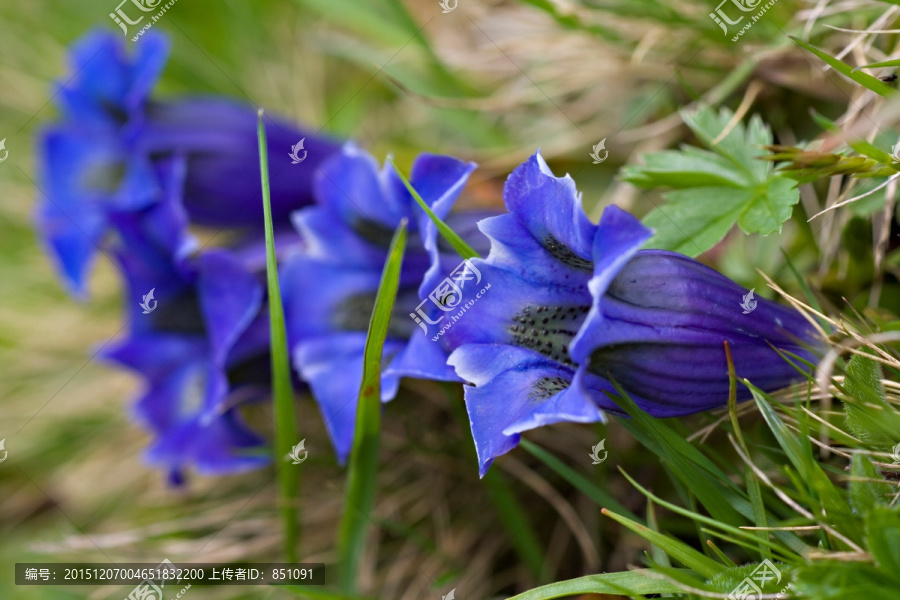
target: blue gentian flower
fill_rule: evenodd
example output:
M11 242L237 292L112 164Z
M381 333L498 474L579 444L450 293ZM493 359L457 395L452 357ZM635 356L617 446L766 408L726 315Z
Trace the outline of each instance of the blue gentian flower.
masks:
M391 167L380 168L375 159L349 143L339 155L325 163L315 182L316 206L305 208L294 214L294 221L304 244L304 250L286 260L281 274L288 331L294 364L302 379L308 382L320 407L339 460L344 462L352 446L357 400L362 378L363 356L368 325L393 232L402 219L408 219L409 237L400 277L400 285L383 355L386 370L381 379L382 401L393 399L403 375L417 376L437 370L448 377L445 352L439 344L423 343L425 334L408 315L415 312L420 286L426 286L440 276L440 247L435 226L416 203ZM410 181L438 217L445 218L476 165L448 157L424 154L414 161Z
M668 252L638 250L653 232L616 206L606 208L597 226L587 219L572 178L554 176L538 152L512 173L506 183L503 198L510 213L482 221L479 226L492 243L488 259L471 261L490 288L441 339L452 352L448 362L467 383L465 396L482 477L495 457L515 448L523 431L562 421L593 422L605 420L604 411L622 412L609 396L617 394L611 380L623 386L641 408L658 417L692 413L725 404L729 392L723 341L729 341L738 373L765 389L776 389L793 381L798 373L769 346L808 356L803 347L812 340L811 330L798 313L762 299L753 313L744 316L739 305L745 290L718 273L686 257Z
M58 87L58 103L63 119L45 129L39 142L41 195L37 213L38 227L70 290L83 297L91 261L102 246L114 215L140 211L160 201L160 183L153 178L154 164L172 158L185 162L183 182L185 205L190 222L219 227L263 229L256 135L256 108L219 97L162 101L150 100L150 94L168 58L167 38L149 31L130 56L121 38L110 32L93 32L74 45L70 55L72 77ZM288 227L288 213L311 202L311 179L319 164L340 146L281 120L270 119L267 123L274 221ZM302 140L304 149L295 153L303 161L295 165L289 153Z
M116 238L111 247L127 282L128 335L103 351L103 358L132 369L143 377L146 386L136 405L136 416L155 436L146 456L149 463L168 469L172 482L181 482L183 470L191 467L203 474L225 474L256 468L267 463L262 439L243 422L237 408L240 403L264 399L268 393L268 329L261 278L245 266L232 251L216 249L195 253L196 243L186 234L187 218L180 200L180 173L184 163L173 159L159 163L158 179L165 183L161 202L140 212L115 215Z

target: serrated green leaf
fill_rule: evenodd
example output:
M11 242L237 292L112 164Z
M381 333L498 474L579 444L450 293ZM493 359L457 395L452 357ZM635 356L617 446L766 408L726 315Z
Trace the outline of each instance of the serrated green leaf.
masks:
M768 181L765 187L754 190L741 215L738 222L742 230L747 233L758 233L765 235L780 232L783 223L790 218L794 206L799 200L799 192L794 181L779 177L774 177Z
M665 151L643 155L644 164L624 166L622 170L623 179L640 187L648 188L657 187L668 187L679 189L712 186L741 187L752 183L746 172L738 168L726 158L711 152L685 146L679 151Z
M644 188L666 187L675 189L664 194L665 204L657 207L646 216L645 222L657 232L649 246L695 256L707 250L720 241L737 222L745 233L771 234L779 231L799 200L799 193L793 180L775 173L773 164L765 159L765 148L772 143L772 134L758 116L753 116L746 125L739 123L732 125L733 113L725 109L717 111L707 107L681 116L699 140L712 149L706 150L686 146L677 151L667 151L643 155L643 165L631 165L622 169L624 180ZM727 128L728 134L718 139Z
M686 190L680 190L667 193L665 205L654 209L644 219L644 223L657 232L647 245L652 248L669 250L691 256L696 256L718 243L731 229L740 216L751 193L748 189L729 187L703 187Z
M757 114L752 117L746 126L741 123L736 124L723 139L716 141L729 125L734 115L730 110L724 108L718 111L708 108L692 112L681 111L683 120L706 145L716 152L729 159L738 168L749 173L753 182L763 182L771 172L771 165L756 159L765 153L762 147L772 143L772 133Z

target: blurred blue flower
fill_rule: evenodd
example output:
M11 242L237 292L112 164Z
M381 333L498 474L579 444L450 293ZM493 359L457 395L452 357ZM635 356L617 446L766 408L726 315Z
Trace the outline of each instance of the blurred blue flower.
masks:
M149 97L168 57L168 41L162 36L149 31L130 57L121 38L109 32L93 32L74 45L70 57L72 77L59 86L57 98L62 119L44 130L39 141L39 175L42 195L37 210L37 225L68 286L76 295L84 295L87 275L92 261L104 241L114 215L143 210L160 201L160 184L154 177L154 163L172 158L186 163L182 180L185 210L191 222L210 226L262 230L262 215L256 135L256 107L217 97L154 101ZM320 163L339 148L336 143L271 117L267 125L274 221L288 227L288 213L311 202L311 180ZM302 139L304 151L301 164L293 164L289 153Z
M409 239L401 270L400 285L383 355L386 368L381 380L383 402L395 397L401 376L437 372L447 372L446 354L439 345L425 341L425 334L409 316L419 303L418 290L440 277L440 249L435 226L415 202L391 167L380 169L375 159L349 143L340 154L323 165L315 184L317 205L294 213L294 222L304 243L304 250L287 259L281 273L287 325L294 365L303 379L308 382L320 407L339 460L344 462L352 445L357 399L362 377L363 355L368 325L393 232L402 219L409 219ZM423 154L413 163L410 181L438 217L445 218L476 165L448 157Z
M452 352L448 362L468 384L465 396L482 477L495 457L515 448L523 431L562 421L589 422L604 420L604 410L622 412L607 394L617 394L611 380L621 383L641 408L658 417L692 413L726 403L728 384L723 342L730 342L738 372L766 390L780 387L796 379L797 372L768 345L803 354L802 346L813 338L800 314L761 299L755 312L744 316L740 307L741 287L697 262L674 253L638 250L652 232L619 208L607 207L597 226L588 221L572 179L555 177L538 152L511 174L503 192L509 214L482 221L478 226L492 241L488 259L471 261L490 288L441 339Z
M128 335L101 353L105 359L132 369L144 378L145 388L135 407L136 417L154 434L147 456L148 462L168 469L172 482L180 482L184 469L191 467L203 474L224 474L256 468L267 463L262 440L242 420L236 406L251 400L261 400L268 395L268 329L261 278L246 267L234 253L221 248L194 254L195 244L186 232L187 218L180 200L179 172L185 165L175 159L158 163L158 179L165 184L161 201L142 211L115 215L116 238L111 247L127 282ZM147 295L152 289L155 302L148 301Z

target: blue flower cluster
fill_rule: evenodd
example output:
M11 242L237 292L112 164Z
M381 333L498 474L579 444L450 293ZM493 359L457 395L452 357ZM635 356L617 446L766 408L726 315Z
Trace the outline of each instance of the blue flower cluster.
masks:
M511 173L504 188L506 212L450 211L476 166L451 157L423 154L414 162L410 182L430 208L485 258L461 261L397 176L353 143L341 144L283 121L267 121L273 213L290 348L298 381L308 386L319 405L339 460L345 461L352 444L367 327L393 231L404 218L409 222L409 241L383 357L382 400L393 399L403 377L462 382L482 476L495 458L515 447L523 431L559 421L596 422L618 409L614 381L652 416L684 415L724 405L729 391L723 342L729 342L738 374L771 391L793 382L799 372L774 349L813 360L814 332L798 312L761 299L750 313L740 309L744 289L710 268L676 253L640 249L653 233L626 212L608 206L597 225L588 220L572 178L554 176L538 152ZM269 461L263 439L242 420L240 407L269 398L269 344L262 209L256 145L256 108L217 97L162 100L150 96L168 56L166 39L148 32L131 56L114 34L92 33L73 47L71 77L58 90L61 119L41 132L41 192L37 227L68 288L83 297L93 259L99 251L114 259L128 290L127 334L103 349L102 357L139 373L145 383L135 414L154 436L146 457L178 483L188 467L205 474L234 473ZM299 165L287 153L302 139L306 156ZM221 236L227 243L201 246L195 235L204 228L209 241Z

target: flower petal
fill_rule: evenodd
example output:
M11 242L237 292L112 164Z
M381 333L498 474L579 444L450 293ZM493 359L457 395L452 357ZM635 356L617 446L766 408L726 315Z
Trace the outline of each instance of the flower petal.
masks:
M603 297L612 281L645 241L651 237L653 232L628 213L614 206L609 206L604 210L597 228L593 244L593 252L594 272L588 284L593 300L592 306L584 325L570 346L570 352L574 360L579 363L583 362L597 344L593 339L597 325L602 319L602 307Z
M257 277L249 272L225 250L210 250L198 256L198 271L197 292L210 343L211 358L219 365L223 367L233 345L259 312L263 296L262 286Z
M454 351L448 360L461 378L475 385L465 387L466 403L478 458L480 476L484 476L494 458L511 450L518 444L521 432L539 426L563 421L592 422L603 420L603 414L595 403L575 389L569 389L574 372L535 352L512 346L492 344L467 344Z
M563 270L571 275L591 271L592 244L596 227L589 220L583 210L581 197L571 177L555 177L538 152L514 170L506 182L503 193L507 208L518 223L557 263L554 271ZM498 242L514 248L531 246L511 224L503 222L485 233ZM526 267L529 274L540 274L545 264Z

